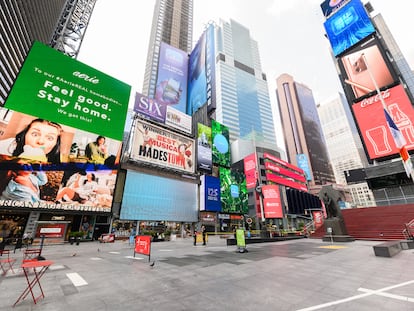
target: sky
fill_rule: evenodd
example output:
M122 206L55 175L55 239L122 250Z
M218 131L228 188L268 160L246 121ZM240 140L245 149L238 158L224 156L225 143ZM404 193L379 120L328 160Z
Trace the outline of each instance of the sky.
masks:
M324 19L320 6L321 0L194 0L193 46L201 35L205 25L210 21L218 23L220 19L227 21L232 19L248 28L252 38L258 42L262 68L267 76L270 97L273 107L277 106L275 91L277 77L284 73L291 75L295 80L307 86L312 90L316 103L326 100L337 92L343 92L337 74L330 52L330 45L324 35L325 31L323 25ZM77 59L130 85L139 93L142 89L143 80L155 0L97 0L96 4ZM413 0L371 0L375 13L381 13L410 66L414 69L414 43L411 32L414 27L412 12L414 5Z

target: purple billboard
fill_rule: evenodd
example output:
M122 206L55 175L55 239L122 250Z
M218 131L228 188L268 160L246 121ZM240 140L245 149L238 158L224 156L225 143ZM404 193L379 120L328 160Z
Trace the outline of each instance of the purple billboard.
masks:
M176 109L186 114L187 83L188 61L188 57L187 53L162 42L160 48L160 57L158 67L158 72L155 96L155 100L160 104L167 106L172 106Z

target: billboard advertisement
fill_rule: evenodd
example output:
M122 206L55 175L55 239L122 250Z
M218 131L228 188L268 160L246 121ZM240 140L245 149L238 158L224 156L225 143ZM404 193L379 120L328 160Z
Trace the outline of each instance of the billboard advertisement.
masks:
M220 180L219 178L207 175L202 175L200 178L201 182L200 193L200 211L222 212L221 211L220 185Z
M325 0L324 2L320 4L322 11L323 14L325 18L328 18L331 14L335 12L343 6L347 1L348 0Z
M279 186L277 185L263 185L262 187L263 201L263 206L265 218L283 218L283 213L280 194Z
M248 210L248 196L247 192L245 176L243 172L233 170L226 168L220 167L219 170L221 193L221 204L223 213L232 213L247 214Z
M312 180L312 176L310 168L308 159L306 155L307 154L297 154L296 157L297 163L299 168L300 168L304 171L305 175L306 181L310 181Z
M187 112L191 115L207 102L207 111L209 112L215 108L215 65L214 26L210 24L209 26L200 38L192 52L189 59L188 88L188 105Z
M376 31L361 1L359 0L351 0L323 23L335 57L342 53L373 33Z
M0 109L0 207L22 207L37 210L41 209L104 212L110 212L117 171L130 92L130 86L71 58L39 42L35 42L32 47L9 95L4 107Z
M286 178L295 180L301 182L305 183L306 181L306 179L304 175L301 175L291 171L291 170L278 166L277 165L270 162L265 162L265 169L273 173L277 173L278 174L283 176L281 177L286 177Z
M164 124L172 128L191 134L192 130L192 117L174 108L170 105L166 105L159 102L154 99L148 97L141 94L137 92L135 96L134 108L133 109L140 117L160 123Z
M128 170L126 178L120 214L120 219L129 220L149 220L158 221L161 219L167 221L198 222L198 185L194 183L185 182L178 180Z
M278 184L286 186L303 191L308 191L307 186L305 185L277 175L270 173L266 172L266 178L267 180L275 183Z
M268 153L264 153L263 156L264 159L266 159L270 160L287 168L301 175L305 174L304 173L304 171L300 168L293 165L289 163Z
M382 104L379 95L375 95L354 104L352 107L356 122L358 125L365 148L371 160L378 159L399 154L399 150L396 145L387 124ZM381 92L389 113L392 119L399 129L406 141L408 150L414 149L414 127L413 123L414 117L414 110L411 103L402 86L399 85Z
M251 189L256 187L258 174L257 169L257 160L256 155L257 154L253 153L244 158L244 170L246 178L246 185L247 189Z
M187 83L188 56L186 52L182 51L163 42L161 42L156 89L154 99L160 104L167 106L171 105L178 110L186 114Z
M350 91L349 93L356 99L368 94L376 91L375 82L380 89L396 82L397 78L393 73L392 67L381 52L378 42L375 38L371 38L371 39L355 47L341 57L338 63L343 77L344 83Z
M187 173L194 173L194 156L195 152L194 140L167 130L158 126L153 125L143 120L137 119L135 129L130 157L131 159L144 164L155 165L164 168L181 171Z
M207 172L211 172L212 168L212 132L211 128L200 123L198 123L198 149L197 158L198 168Z
M214 120L213 119L211 124L212 130L212 137L213 141L212 150L212 159L213 163L219 165L219 166L230 167L231 158L230 151L230 143L229 128L225 126Z

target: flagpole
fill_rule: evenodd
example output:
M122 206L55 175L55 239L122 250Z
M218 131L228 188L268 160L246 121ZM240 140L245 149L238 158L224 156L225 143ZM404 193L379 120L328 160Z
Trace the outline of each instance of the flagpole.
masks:
M362 53L362 57L364 61L369 75L374 85L376 92L378 95L380 99L383 108L388 115L389 115L388 107L387 106L383 97L381 93L378 85L370 69L370 67L364 53ZM409 165L409 172L410 176L414 183L414 170L412 165L410 156L408 154L408 159L406 164L404 160L401 153L401 150L399 150L400 155L403 163L403 165L407 173L406 165ZM406 148L404 144L401 149L406 151Z

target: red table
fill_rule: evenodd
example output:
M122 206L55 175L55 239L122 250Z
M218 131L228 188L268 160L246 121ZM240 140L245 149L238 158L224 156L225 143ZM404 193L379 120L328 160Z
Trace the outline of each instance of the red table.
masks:
M41 261L31 261L23 263L21 266L24 272L27 283L27 287L26 288L14 304L13 307L19 302L25 299L30 292L32 296L35 305L39 299L45 297L43 290L40 283L41 278L49 267L49 266L53 264L53 261L47 260L43 260ZM33 291L36 284L37 284L40 290L41 294L36 298ZM34 273L34 277L30 281L29 276L29 269L33 269ZM40 270L36 269L40 267Z

